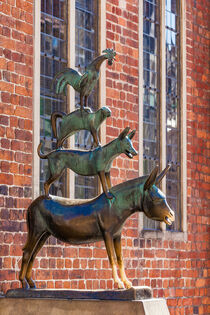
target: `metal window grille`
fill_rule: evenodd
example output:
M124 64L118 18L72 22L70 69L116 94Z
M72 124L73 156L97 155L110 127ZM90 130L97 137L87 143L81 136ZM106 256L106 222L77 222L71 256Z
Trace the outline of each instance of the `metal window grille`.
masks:
M98 21L97 2L99 1L91 0L76 0L76 6L75 37L76 61L75 63L77 68L80 72L84 72L86 66L96 57L98 48L97 19ZM90 177L82 176L75 174L75 198L91 198L96 196L98 192L98 181L97 177ZM93 142L90 132L86 131L81 131L75 135L75 147L86 150L91 150ZM96 87L88 98L88 106L93 110L97 110L98 106L97 85ZM76 108L79 101L79 95L77 92L75 98Z
M143 159L143 166L144 174L149 174L156 164L159 164L159 91L159 87L158 72L159 65L159 6L158 1L154 0L144 0L143 9L143 77L144 81L143 92ZM144 229L154 230L159 229L159 223L155 221L150 220L144 215Z
M180 164L180 128L179 87L178 83L179 79L179 40L179 9L177 0L166 0L166 8L165 12L166 22L166 29L165 27L166 35L166 137L167 149L166 147L167 160L172 162L172 166L166 177L166 183L167 199L171 207L176 212L176 219L172 226L166 228L170 230L177 231L181 229L180 196L180 167L176 167Z
M64 96L57 96L51 87L52 81L56 73L67 67L67 36L68 22L67 11L68 5L67 0L41 0L41 62L40 93L40 125L41 123L40 137L44 142L44 148L45 152L49 152L55 148L55 140L53 137L50 119L51 113L54 111L62 111L67 112L67 98ZM50 193L62 196L66 196L67 192L66 178L67 176L65 172L50 188ZM44 191L44 183L47 177L47 167L48 165L46 160L40 160L40 189L42 194Z

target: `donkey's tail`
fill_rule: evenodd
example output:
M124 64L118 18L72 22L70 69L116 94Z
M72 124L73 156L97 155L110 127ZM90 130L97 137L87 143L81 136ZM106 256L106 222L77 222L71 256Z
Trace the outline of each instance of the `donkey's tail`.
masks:
M66 115L66 114L62 112L61 112L56 111L52 113L51 116L51 122L53 133L56 139L57 139L57 131L56 124L57 118L64 118L62 117Z
M49 153L45 155L41 152L41 147L43 143L44 142L40 142L40 144L38 146L37 150L38 156L42 159L47 159L47 158L49 154Z

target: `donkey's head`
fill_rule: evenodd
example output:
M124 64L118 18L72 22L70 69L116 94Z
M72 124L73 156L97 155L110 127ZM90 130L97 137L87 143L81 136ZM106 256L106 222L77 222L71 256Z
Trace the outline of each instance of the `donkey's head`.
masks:
M158 171L158 166L157 168L156 166L147 179L144 185L143 200L143 210L146 216L154 220L160 221L164 221L166 224L171 225L175 218L174 212L169 206L166 200L166 198L162 191L155 186L155 184L157 185L162 179L165 175L170 167L170 165L168 165L161 173L158 177L157 175Z
M131 140L135 134L136 130L133 130L133 131L129 133L129 127L126 127L120 134L117 139L118 139L118 145L120 153L125 153L129 158L133 158L134 155L135 157L138 153L134 148L132 143Z

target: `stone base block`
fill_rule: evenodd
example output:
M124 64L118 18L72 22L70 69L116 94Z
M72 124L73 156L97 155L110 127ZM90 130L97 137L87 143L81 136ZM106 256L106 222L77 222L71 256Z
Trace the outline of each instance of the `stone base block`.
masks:
M13 314L18 315L170 315L166 303L165 299L148 299L132 301L102 300L62 300L50 299L6 298L0 298L0 315L9 315Z

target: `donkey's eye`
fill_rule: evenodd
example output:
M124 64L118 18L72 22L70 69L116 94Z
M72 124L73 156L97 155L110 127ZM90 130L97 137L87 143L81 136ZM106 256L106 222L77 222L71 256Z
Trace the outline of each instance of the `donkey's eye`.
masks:
M157 201L159 199L153 195L150 195L150 197L152 200L153 201Z
M157 199L158 199L157 196L157 194L154 194L156 193L151 191L150 193L150 197L153 201Z
M151 197L152 201L156 202L156 203L164 201L163 200L163 198L156 197L158 196L154 194L150 194L150 199Z

